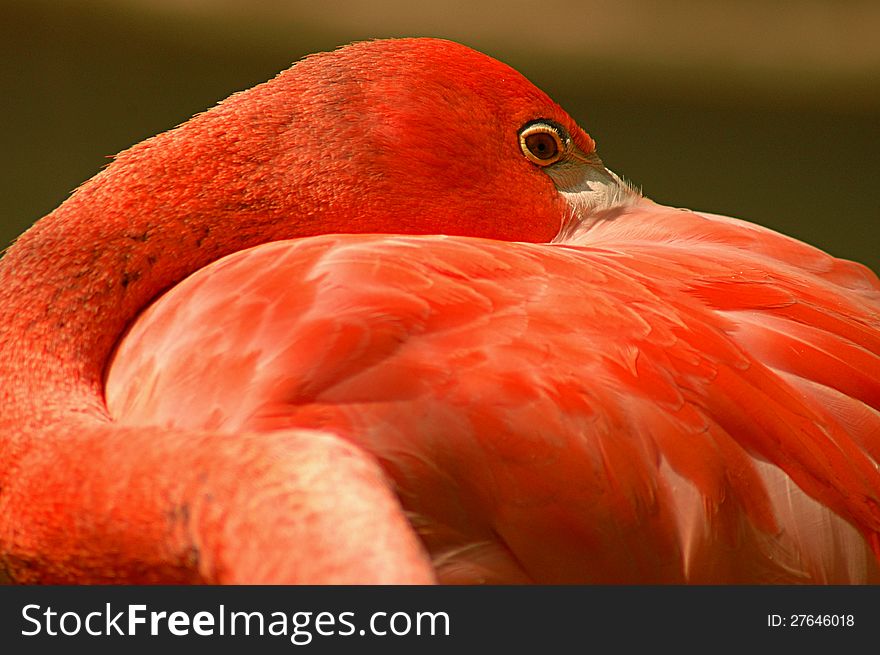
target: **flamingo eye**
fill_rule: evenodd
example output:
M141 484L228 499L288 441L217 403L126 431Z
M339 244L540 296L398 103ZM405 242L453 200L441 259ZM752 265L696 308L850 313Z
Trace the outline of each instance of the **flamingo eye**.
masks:
M562 158L566 151L569 138L561 126L542 121L528 124L520 131L519 136L520 147L524 155L533 163L542 167L550 165Z

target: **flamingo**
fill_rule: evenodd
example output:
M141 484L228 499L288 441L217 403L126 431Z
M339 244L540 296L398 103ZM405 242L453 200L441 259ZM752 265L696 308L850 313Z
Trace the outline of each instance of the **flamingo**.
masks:
M880 280L866 268L743 220L657 205L601 164L593 140L553 101L510 67L456 43L431 38L362 42L302 60L280 75L126 151L16 241L0 263L0 578L23 583L618 583L855 583L880 581Z

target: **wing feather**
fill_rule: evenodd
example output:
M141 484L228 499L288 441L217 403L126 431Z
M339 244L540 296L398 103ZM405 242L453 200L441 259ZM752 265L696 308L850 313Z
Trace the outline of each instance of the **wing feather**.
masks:
M380 457L416 527L450 580L569 582L846 582L879 580L875 550L880 530L880 284L868 270L764 229L727 218L648 205L610 214L564 244L515 244L459 237L329 236L270 244L239 253L195 274L145 312L121 344L107 377L109 409L120 422L247 430L319 428L345 436Z

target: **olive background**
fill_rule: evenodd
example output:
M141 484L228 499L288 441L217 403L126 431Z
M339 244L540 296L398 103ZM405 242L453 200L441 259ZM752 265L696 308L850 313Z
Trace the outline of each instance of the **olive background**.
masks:
M616 0L612 2L577 2L573 0L448 2L257 0L0 0L0 248L59 203L109 161L108 157L142 139L180 123L232 93L265 80L304 55L361 39L396 36L436 36L454 39L509 63L554 97L597 140L603 161L661 203L727 214L762 223L880 272L880 2L816 1L783 3Z

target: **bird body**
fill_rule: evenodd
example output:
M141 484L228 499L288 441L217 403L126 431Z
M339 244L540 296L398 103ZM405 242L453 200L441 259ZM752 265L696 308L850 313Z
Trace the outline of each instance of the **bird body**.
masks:
M868 272L763 229L646 203L605 217L601 227L556 244L511 243L461 237L331 236L267 244L229 257L193 275L145 313L122 341L109 370L107 388L109 412L124 425L156 423L173 429L264 432L302 426L341 435L377 456L430 553L441 580L509 582L851 582L876 580L878 571L870 546L880 517L870 498L880 482L875 464L880 423L870 404L876 401L877 339L859 302L876 306L880 290ZM818 367L803 341L837 362Z
M655 205L602 166L592 140L557 105L511 69L455 43L419 39L359 44L304 60L279 77L126 152L19 240L0 264L0 373L6 385L0 397L0 570L15 581L348 582L876 582L880 549L880 283L870 271L758 226L733 219Z

